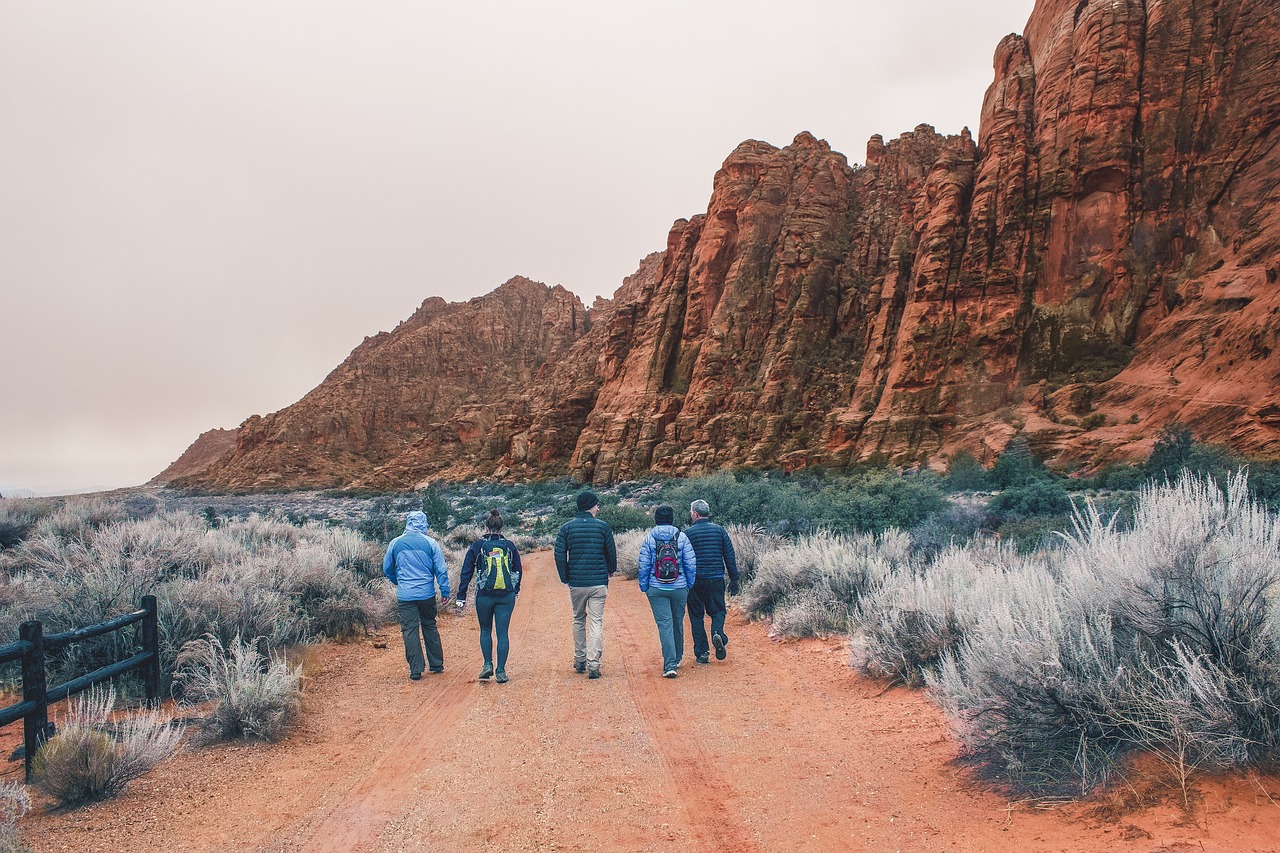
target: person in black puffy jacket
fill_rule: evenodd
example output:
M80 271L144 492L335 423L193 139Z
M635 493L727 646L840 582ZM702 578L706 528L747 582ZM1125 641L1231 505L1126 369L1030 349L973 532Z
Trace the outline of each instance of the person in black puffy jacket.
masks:
M609 578L617 571L617 552L613 534L609 525L596 517L599 511L598 497L589 490L579 494L576 500L578 514L559 528L555 545L555 561L561 581L569 586L573 618L574 658L573 667L576 672L588 674L589 678L599 678L603 641L603 615Z

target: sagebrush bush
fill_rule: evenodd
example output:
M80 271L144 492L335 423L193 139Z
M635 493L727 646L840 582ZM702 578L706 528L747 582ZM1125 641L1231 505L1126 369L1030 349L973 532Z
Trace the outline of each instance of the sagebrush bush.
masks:
M896 562L886 576L863 595L854 614L851 647L852 664L870 675L913 686L923 686L926 676L935 671L944 654L953 651L979 618L992 591L1007 586L1010 576L1025 569L1022 559L1009 547L991 543L949 547L930 561L916 560Z
M167 512L136 520L110 520L121 514L90 502L68 505L41 524L23 543L0 554L0 643L15 639L18 624L28 619L42 620L46 634L82 627L134 610L145 593L158 597L163 677L168 680L178 653L187 642L211 633L228 645L235 636L265 636L274 648L321 637L351 638L387 619L388 587L381 574L382 546L364 541L355 531L309 524L300 527L256 514L240 519L219 520L215 529L206 518L184 512ZM130 630L70 645L49 659L51 677L59 681L132 654L138 640ZM450 570L457 575L456 558ZM121 682L129 690L132 680Z
M183 734L183 728L164 719L155 711L134 713L113 724L110 719L115 703L115 689L93 689L71 700L67 716L59 723L56 734L40 746L34 757L32 766L35 785L64 805L99 799L117 794L132 780L144 774L175 750Z
M1211 479L1186 476L1176 483L1150 484L1142 491L1127 528L1089 506L1077 511L1073 530L1061 536L1062 547L1035 555L1022 571L1007 575L1002 586L984 583L975 620L928 678L934 695L956 720L969 755L983 772L1019 790L1036 794L1086 791L1108 777L1120 757L1133 750L1155 751L1184 781L1193 769L1274 765L1280 755L1280 521L1250 497L1247 479L1237 474L1222 491Z
M214 703L202 724L207 734L214 739L255 738L273 742L283 736L296 717L301 703L300 672L279 655L263 655L255 643L236 636L227 647L215 636L207 636L187 644L179 655L176 679L182 687L182 699L185 704Z
M743 588L739 604L752 618L771 617L776 629L793 636L811 636L848 631L852 624L854 611L861 597L889 574L896 563L910 560L909 539L901 532L889 531L882 535L841 536L823 532L799 538L792 543L762 555L751 582Z
M615 543L617 552L618 574L622 579L635 580L638 575L638 561L640 547L649 529L636 529L615 534Z
M30 534L41 520L54 512L57 504L49 500L30 498L0 498L0 549L16 546Z
M21 843L17 831L17 822L30 811L31 804L30 797L20 783L4 780L0 785L0 853L29 853L30 849Z

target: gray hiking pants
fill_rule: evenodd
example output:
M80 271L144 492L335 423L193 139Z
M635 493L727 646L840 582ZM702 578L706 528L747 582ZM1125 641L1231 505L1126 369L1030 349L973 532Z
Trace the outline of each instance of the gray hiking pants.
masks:
M603 615L607 591L607 585L584 587L570 587L570 594L573 616L574 662L579 663L585 662L588 670L599 670L601 661L603 641Z

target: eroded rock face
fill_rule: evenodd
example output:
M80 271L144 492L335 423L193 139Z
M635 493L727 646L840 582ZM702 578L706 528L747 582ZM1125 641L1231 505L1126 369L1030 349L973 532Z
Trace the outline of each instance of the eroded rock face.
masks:
M181 478L201 475L212 465L236 447L237 430L215 428L202 433L183 453L178 459L150 481L148 485L163 486Z
M486 465L501 455L502 434L530 421L529 394L548 365L556 364L585 332L586 312L579 299L568 291L515 277L489 295L463 303L448 303L434 296L394 330L368 338L316 388L294 405L266 417L252 416L238 428L235 448L204 473L173 479L173 485L213 490L254 490L340 487L357 483L393 487L429 478L460 464Z
M1040 0L1023 35L1006 36L995 52L995 79L984 99L980 137L939 135L927 124L888 142L874 136L859 167L805 132L784 149L748 140L724 161L706 213L674 223L665 251L650 257L614 296L585 312L569 293L520 280L460 307L433 299L396 331L368 340L316 390L290 409L242 425L234 452L187 481L208 487L260 488L355 484L402 488L429 478L518 477L565 473L600 483L655 472L692 475L731 465L794 468L880 458L900 464L938 464L962 447L990 461L1016 433L1059 463L1097 464L1145 456L1159 427L1177 419L1201 437L1267 456L1280 451L1280 5L1237 0ZM482 345L451 330L495 324Z

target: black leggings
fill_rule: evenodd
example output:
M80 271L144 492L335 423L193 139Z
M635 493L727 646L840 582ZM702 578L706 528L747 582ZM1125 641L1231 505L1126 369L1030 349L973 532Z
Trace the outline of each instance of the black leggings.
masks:
M508 631L515 605L516 595L514 591L500 595L477 594L475 598L475 609L480 625L480 646L485 663L493 663L492 632L495 620L497 625L497 658L496 669L501 670L505 669L509 648L509 640Z

